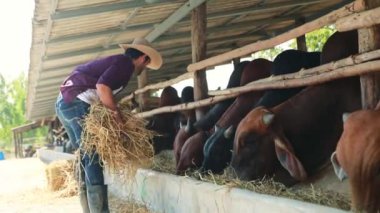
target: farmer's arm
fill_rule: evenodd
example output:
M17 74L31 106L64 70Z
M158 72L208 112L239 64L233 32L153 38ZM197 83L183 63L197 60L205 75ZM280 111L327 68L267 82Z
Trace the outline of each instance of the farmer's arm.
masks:
M114 100L113 94L111 88L104 84L96 84L96 86L97 92L101 102L103 103L103 105L115 112L115 119L118 121L116 122L121 122L122 120L120 113Z

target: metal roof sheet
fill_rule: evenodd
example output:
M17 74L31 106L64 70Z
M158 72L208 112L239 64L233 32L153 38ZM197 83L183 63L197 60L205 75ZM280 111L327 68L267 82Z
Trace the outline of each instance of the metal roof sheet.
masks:
M191 63L191 24L190 20L191 8L207 1L207 34L208 56L216 55L285 31L295 26L295 19L300 18L311 20L353 1L342 0L197 0L65 0L36 0L33 22L32 45L30 51L30 63L28 77L27 114L28 119L34 120L55 115L54 104L61 83L75 66L93 59L122 52L117 44L130 42L136 37L147 37L158 50L162 52L164 60L164 66L159 71L148 71L149 83L154 83L174 77L186 72L186 66ZM122 94L127 94L138 87L135 76Z

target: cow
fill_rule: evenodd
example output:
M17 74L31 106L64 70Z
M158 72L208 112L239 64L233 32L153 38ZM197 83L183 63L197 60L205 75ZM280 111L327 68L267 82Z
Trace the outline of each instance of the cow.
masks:
M203 160L203 147L206 140L208 136L208 132L204 131L200 131L195 134L186 140L186 141L181 150L181 155L176 167L176 174L181 174L188 169L193 168L197 168L202 165L201 164Z
M235 99L236 98L232 98L218 103L209 110L206 115L201 118L196 122L194 124L195 128L199 130L206 131L210 130L216 123L220 117L234 101ZM250 63L249 61L244 61L239 63L234 67L234 71L232 72L227 85L227 88L231 88L235 87L240 86L240 81L243 70L246 65Z
M308 52L297 50L290 49L282 52L274 59L273 64L273 68L270 75L279 75L293 73L298 71L301 69L306 69L314 67L320 65L320 52ZM267 90L263 96L258 102L255 106L256 107L258 106L273 107L283 102L301 91L305 87L297 87L295 88L279 89L275 89Z
M181 93L181 103L185 103L194 102L194 94L193 87L189 86L185 87L184 87ZM193 109L191 110L187 110L181 111L181 122L182 124L187 123L188 119L190 119L191 123L194 123L196 119L195 116L195 110Z
M260 107L254 109L240 122L234 139L233 156L231 164L240 179L250 180L274 175L274 179L289 186L306 179L308 175L313 174L320 166L324 164L333 151L342 131L342 122L340 117L343 112L351 112L360 108L360 84L357 77L352 77L309 87L281 104L272 108ZM325 63L357 53L357 32L334 33L326 43L321 54L321 64Z
M166 113L155 115L153 117L146 126L147 129L155 131L159 134L154 137L152 142L153 144L155 154L157 154L164 150L173 148L173 142L176 135L180 127L179 122L180 124L180 117L179 113L176 112L172 113ZM175 88L171 87L167 87L162 90L160 100L159 107L170 106L180 104L180 99Z
M177 165L178 163L182 147L183 145L189 137L196 133L196 131L193 125L196 119L195 114L195 110L186 110L181 112L181 119L180 128L174 140L173 149L176 162ZM193 87L189 86L187 86L182 90L181 95L181 103L186 103L195 101L194 100L194 96ZM186 123L184 124L183 125L185 119Z
M191 118L189 117L185 126L183 128L182 124L181 127L178 132L174 140L173 148L176 165L178 164L180 157L182 148L187 139L191 137L192 135L196 133L196 131L194 127L193 126L193 122Z
M380 127L380 101L375 110L361 110L344 116L344 123L343 132L338 142L336 149L336 154L333 154L332 159L335 171L341 180L346 177L348 177L350 185L352 197L352 207L355 211L372 213L380 212Z
M193 159L197 162L200 158L203 161L203 145L208 137L203 137L207 134L202 134L194 135L194 137L188 140L195 144L190 144L190 142L187 142L186 148L182 150L182 146L191 135L194 134L193 128L189 128L188 124L185 128L181 129L177 135L174 144L174 153L176 160L176 164L178 168L178 174L181 174L181 172L193 167L199 164L194 164L189 160L184 159ZM209 132L212 131L211 127L215 124L217 120L224 111L230 106L234 99L231 99L224 101L217 104L207 112L208 113L193 125L199 132L205 131ZM251 62L248 61L244 61L237 64L232 72L228 83L227 88L232 88L240 85L241 75L245 66ZM183 153L184 157L182 159L181 164L179 164L179 160L182 153ZM199 148L200 145L202 145L202 149L195 149L195 147ZM200 150L200 153L193 151Z
M273 66L271 70L271 75L278 75L292 73L297 71L303 68L309 68L317 66L320 64L320 52L306 52L298 50L286 50L281 53L277 56L273 62ZM274 89L266 91L260 99L252 108L252 106L247 110L260 106L272 107L276 105L281 103L301 91L303 87L298 88L282 89ZM222 161L223 169L231 159L231 150L233 146L233 131L229 134L219 134L219 136L213 135L214 138L210 139L210 141L222 141L219 143L214 142L213 148L218 155L219 156L225 156L226 162ZM232 130L236 129L237 124L236 126L231 126ZM221 136L225 136L222 140L217 138L221 138ZM221 171L222 168L218 166L219 167L218 171ZM226 136L230 137L227 141ZM210 169L215 172L218 170ZM241 117L239 121L242 119ZM248 112L244 113L247 114Z
M215 131L211 137L207 139L203 152L204 152L204 158L201 170L210 170L215 173L222 172L230 160L233 136L234 132L233 129L237 126L240 121L251 109L262 96L265 93L262 91L256 91L243 94L235 99L233 103L223 114L216 124ZM241 78L240 85L244 85L252 81L268 77L272 68L272 62L265 59L255 59L245 66ZM230 134L223 134L227 131Z

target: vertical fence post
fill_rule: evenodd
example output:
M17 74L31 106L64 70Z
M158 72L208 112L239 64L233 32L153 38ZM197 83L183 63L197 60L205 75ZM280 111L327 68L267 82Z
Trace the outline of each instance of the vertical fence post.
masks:
M380 74L377 72L373 73L367 74L360 76L361 86L362 105L363 109L371 109L375 108L377 103L380 99ZM359 53L366 52L371 50L380 49L380 25L376 25L369 28L358 29L359 37ZM380 0L363 0L366 10L378 7L380 6Z

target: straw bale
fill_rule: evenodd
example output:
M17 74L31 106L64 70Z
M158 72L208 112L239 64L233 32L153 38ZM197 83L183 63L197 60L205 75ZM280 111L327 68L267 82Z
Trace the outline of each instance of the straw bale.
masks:
M55 161L49 164L46 168L46 173L48 188L51 191L59 191L58 196L63 197L73 196L77 194L78 192L78 185L74 177L74 161L70 160L61 160L59 161Z

